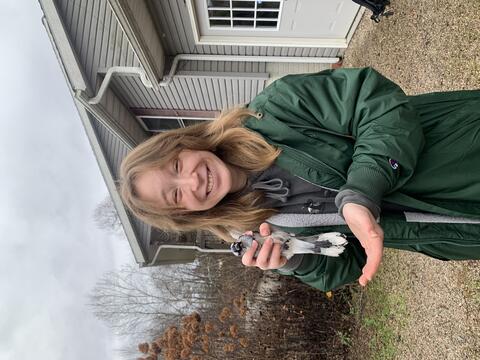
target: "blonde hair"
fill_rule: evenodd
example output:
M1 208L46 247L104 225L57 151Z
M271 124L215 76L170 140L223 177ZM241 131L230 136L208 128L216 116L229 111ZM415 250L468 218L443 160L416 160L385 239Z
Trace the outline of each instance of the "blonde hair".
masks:
M152 137L132 150L122 162L120 173L120 194L125 204L133 214L145 222L160 229L177 232L201 230L209 231L227 241L231 241L230 230L243 231L257 229L260 224L276 212L272 209L265 209L258 206L263 196L257 191L245 193L240 192L229 194L214 207L204 211L188 211L176 208L160 208L153 203L140 199L135 188L135 182L139 175L150 169L162 167L177 156L181 150L198 150L211 151L226 163L233 165L248 173L262 171L269 167L280 154L280 150L269 144L258 134L247 129L242 126L244 118L257 115L246 108L238 108L222 114L216 120L165 132Z

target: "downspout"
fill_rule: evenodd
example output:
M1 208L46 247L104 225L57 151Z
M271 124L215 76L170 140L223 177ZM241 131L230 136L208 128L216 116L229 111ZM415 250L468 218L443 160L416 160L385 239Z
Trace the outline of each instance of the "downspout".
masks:
M148 78L146 73L144 69L139 67L114 66L109 68L95 97L89 99L88 103L93 105L94 104L98 104L101 100L114 74L139 75L141 81L145 87L149 88L153 88L153 84L151 82Z
M178 67L178 63L183 60L204 61L220 61L243 62L260 62L283 63L336 63L341 59L338 57L296 57L288 56L284 57L270 56L251 56L229 55L215 55L193 54L177 54L174 58L168 75L164 76L164 80L154 85L147 76L143 68L137 67L114 66L109 68L95 97L88 99L88 103L92 105L97 104L101 101L107 88L113 76L117 74L139 75L142 82L145 87L155 89L156 85L163 87L169 86L174 77Z

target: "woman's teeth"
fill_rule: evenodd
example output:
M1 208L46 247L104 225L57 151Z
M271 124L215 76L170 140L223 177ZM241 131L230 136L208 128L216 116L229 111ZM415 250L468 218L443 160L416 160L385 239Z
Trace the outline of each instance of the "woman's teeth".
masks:
M213 187L213 176L210 172L209 170L207 173L208 174L207 177L207 182L208 180L207 187L207 194L210 193Z

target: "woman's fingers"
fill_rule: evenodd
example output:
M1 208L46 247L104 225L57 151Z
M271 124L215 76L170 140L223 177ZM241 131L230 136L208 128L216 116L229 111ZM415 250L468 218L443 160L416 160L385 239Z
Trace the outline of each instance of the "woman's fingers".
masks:
M243 265L248 266L256 266L256 264L255 253L258 247L258 245L257 241L253 241L252 244L252 246L246 251L242 257L242 261Z
M279 243L275 243L272 250L269 263L269 269L277 269L285 265L287 261L287 259L281 255L283 246Z
M270 237L265 240L263 245L258 254L256 259L257 265L260 269L265 270L269 269L269 263L270 257L274 243L273 245L273 241Z
M365 207L361 205L350 203L344 205L343 214L348 226L364 248L367 256L366 263L362 270L362 274L359 279L359 283L364 286L370 281L371 281L378 270L382 259L383 251L383 231L379 225L378 225L370 211Z
M272 239L268 237L265 241L261 248L256 257L254 257L256 251L258 247L258 243L255 240L252 244L252 247L246 251L242 258L242 263L246 266L256 266L263 270L277 269L285 265L287 259L281 255L282 244L278 243L274 243Z
M271 233L270 225L269 224L265 222L260 225L259 230L261 236L269 236Z
M367 241L367 246L365 247L365 251L367 255L367 260L365 265L362 270L362 275L359 279L359 283L364 286L370 281L371 281L378 270L380 266L383 254L383 233L382 229L378 226L379 230L370 232L369 237Z

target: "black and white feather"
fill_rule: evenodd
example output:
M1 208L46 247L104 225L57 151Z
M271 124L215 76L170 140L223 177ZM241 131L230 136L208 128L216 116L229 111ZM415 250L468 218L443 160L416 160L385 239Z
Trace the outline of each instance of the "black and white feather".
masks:
M241 256L252 246L253 240L256 240L260 245L256 253L260 250L261 246L267 238L272 237L274 242L283 244L282 251L282 255L289 259L296 254L319 254L329 256L338 257L344 250L348 242L345 235L338 232L323 233L318 235L308 236L296 236L280 230L275 230L267 237L261 236L258 232L254 232L253 235L243 234L237 236L237 241L231 244L231 250L235 256Z

